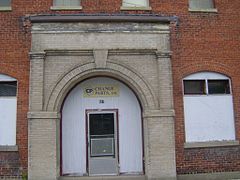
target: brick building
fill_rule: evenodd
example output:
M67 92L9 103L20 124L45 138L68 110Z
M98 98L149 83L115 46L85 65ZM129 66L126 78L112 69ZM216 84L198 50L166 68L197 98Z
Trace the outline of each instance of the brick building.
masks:
M0 178L26 178L34 180L43 179L90 179L93 175L97 179L103 176L103 179L137 179L236 179L240 179L240 148L239 144L240 132L240 65L238 61L240 54L240 4L238 0L227 1L219 0L167 0L74 0L70 1L58 0L0 0Z

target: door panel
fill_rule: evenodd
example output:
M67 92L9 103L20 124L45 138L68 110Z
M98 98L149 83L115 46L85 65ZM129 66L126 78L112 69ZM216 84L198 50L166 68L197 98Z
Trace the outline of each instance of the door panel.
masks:
M88 133L89 141L88 145L89 159L89 175L117 175L118 173L118 162L116 154L117 152L117 134L116 129L117 131L116 124L116 112L90 112L92 113L88 113L88 123L89 135Z

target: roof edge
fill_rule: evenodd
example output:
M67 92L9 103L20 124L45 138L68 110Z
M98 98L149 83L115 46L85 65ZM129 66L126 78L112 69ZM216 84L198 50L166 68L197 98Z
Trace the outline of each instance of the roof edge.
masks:
M150 23L158 23L156 22L163 23L169 23L173 21L177 22L178 21L178 17L174 16L161 16L148 14L140 15L103 15L99 14L95 15L79 14L65 14L63 15L33 15L29 16L29 20L33 23L42 23L61 22L131 22Z

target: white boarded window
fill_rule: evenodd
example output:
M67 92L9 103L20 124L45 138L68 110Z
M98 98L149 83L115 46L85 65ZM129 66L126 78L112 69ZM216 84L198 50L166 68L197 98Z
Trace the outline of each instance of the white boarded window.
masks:
M149 5L148 0L123 0L122 5L124 7L148 7Z
M184 101L184 108L185 130L186 142L201 142L214 141L231 140L235 140L234 114L233 111L233 103L231 91L231 82L229 78L223 75L218 73L208 72L202 72L200 73L196 73L188 76L183 79Z
M11 0L0 0L0 7L10 7L11 5Z
M64 6L69 7L80 6L80 0L54 0L53 2L53 6L60 6L58 7Z
M189 0L189 8L192 9L214 9L214 4L213 0Z
M2 145L3 146L7 145L8 146L12 145L16 145L16 113L17 101L16 97L17 89L17 83L16 79L10 77L5 75L0 74L0 146Z

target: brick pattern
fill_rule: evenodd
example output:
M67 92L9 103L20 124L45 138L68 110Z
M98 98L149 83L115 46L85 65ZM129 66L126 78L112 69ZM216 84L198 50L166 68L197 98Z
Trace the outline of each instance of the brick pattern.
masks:
M20 165L19 154L16 152L0 152L0 177L2 176L10 178L13 177L19 177L21 174Z
M18 172L13 175L19 176L20 169L26 170L27 168L27 120L26 116L28 109L28 96L29 62L28 53L30 49L31 38L30 33L26 33L27 29L23 29L20 18L28 14L59 14L82 13L107 13L111 14L116 13L127 13L131 14L142 13L146 14L148 13L168 15L176 15L181 19L178 27L173 26L171 36L171 49L173 52L172 59L174 94L174 103L176 114L175 124L176 140L176 145L177 171L179 174L203 172L234 171L240 171L240 153L239 148L212 148L189 150L184 150L183 146L184 140L184 123L181 79L186 75L198 71L215 71L225 74L231 78L232 82L235 112L236 132L238 141L240 137L240 111L239 107L240 97L240 77L239 72L240 66L239 62L240 52L240 46L239 33L240 25L239 21L240 11L240 5L239 0L226 1L220 0L214 0L218 13L192 13L188 12L188 0L182 0L177 1L171 0L149 0L153 11L120 11L121 0L114 0L109 3L109 0L82 0L83 9L78 11L51 11L50 8L52 4L52 0L33 0L30 2L26 0L17 1L13 0L11 12L0 12L0 73L6 74L18 79L18 98L17 121L17 143L19 147L19 154L13 154L18 157L20 162L19 164L14 167L9 165L15 161L10 159L0 164L0 176L8 175L2 170L8 166L10 171ZM12 153L7 153L0 153L1 160L7 154L11 156ZM19 171L15 169L18 165ZM217 155L222 153L222 156Z
M172 59L173 67L174 104L176 113L175 129L176 136L176 147L177 173L180 174L205 173L217 172L236 171L240 171L240 154L239 147L222 147L208 148L184 149L183 146L185 140L184 127L182 79L182 78L191 73L202 71L209 71L218 72L226 75L231 78L232 83L234 107L236 135L238 141L240 137L239 129L240 127L239 104L240 92L238 88L240 84L239 77L239 70L240 66L239 61L240 49L239 32L240 26L236 17L240 15L238 9L240 5L237 1L228 2L215 0L215 3L219 13L185 13L180 16L180 25L178 28L172 27L172 40L171 44L173 53Z

